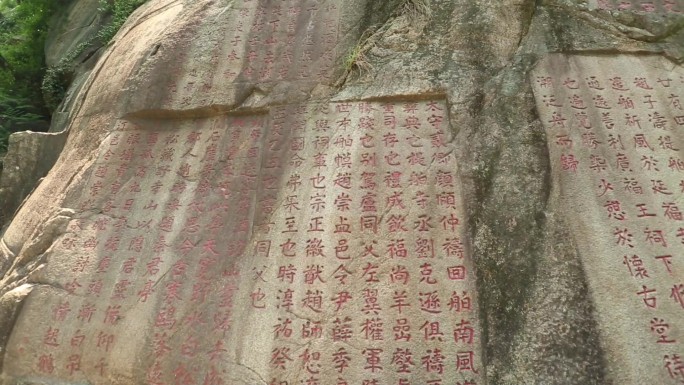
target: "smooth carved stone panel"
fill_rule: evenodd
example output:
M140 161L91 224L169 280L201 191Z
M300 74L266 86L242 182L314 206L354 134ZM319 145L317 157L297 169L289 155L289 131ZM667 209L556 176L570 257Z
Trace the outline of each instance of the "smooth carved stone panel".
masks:
M684 13L684 1L680 0L589 0L588 3L590 9L595 9L621 11L629 11L641 13L665 13L663 14L674 13L679 14Z
M260 363L274 384L477 384L482 364L478 348L480 336L475 311L472 265L465 248L460 191L444 101L436 100L390 103L359 102L276 108L272 115L271 130L265 140L264 176L272 182L263 184L259 202L250 293L251 324L261 323L260 330L250 331L256 336L269 335L268 357Z
M684 206L684 70L661 57L647 56L574 56L552 55L539 64L532 75L537 107L547 132L555 183L560 190L560 197L586 269L605 347L617 382L628 384L657 383L662 384L684 384L684 223L681 210Z
M51 251L43 285L31 295L11 339L7 372L14 376L123 384L327 384L475 385L481 382L482 361L472 265L465 238L461 193L444 99L392 102L362 102L276 107L267 115L222 117L184 121L122 122L101 146L100 156L92 170L80 214Z

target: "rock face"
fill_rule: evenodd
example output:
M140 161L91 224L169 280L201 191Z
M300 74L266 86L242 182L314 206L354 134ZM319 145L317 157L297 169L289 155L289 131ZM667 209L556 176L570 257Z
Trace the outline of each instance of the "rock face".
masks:
M684 384L684 268L681 218L684 74L684 4L677 1L400 1L246 0L184 1L152 0L132 15L68 106L68 140L56 164L14 218L0 242L1 374L2 384L460 384Z
M10 141L8 152L3 159L3 172L0 177L0 227L7 225L15 211L23 201L53 166L62 150L67 136L66 128L77 103L79 92L99 57L101 45L93 37L102 26L103 22L98 12L99 0L70 1L52 17L51 26L45 48L47 65L73 67L73 80L62 104L53 114L49 127L38 126L24 129L39 131L49 131L54 134L33 133L29 131L15 134ZM78 46L87 46L80 54L74 55L80 50Z
M24 200L35 187L37 180L45 176L58 158L66 140L66 133L55 134L47 133L39 133L27 131L12 134L9 143L9 151L5 156L3 163L2 177L0 181L0 225L8 222Z

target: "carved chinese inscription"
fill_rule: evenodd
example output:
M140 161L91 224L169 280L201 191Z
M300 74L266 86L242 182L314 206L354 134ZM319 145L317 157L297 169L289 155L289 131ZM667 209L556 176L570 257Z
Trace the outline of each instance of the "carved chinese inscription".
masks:
M232 332L232 312L240 277L235 265L244 252L250 236L265 117L225 117L192 121L139 123L123 122L101 145L99 158L92 167L87 185L79 202L80 212L53 248L44 280L51 281L60 292L39 288L27 305L26 311L45 315L43 325L23 324L13 334L16 359L10 361L10 371L22 376L36 375L75 381L90 379L98 383L109 383L130 370L130 366L149 368L148 373L134 373L135 377L121 382L159 384L171 375L200 382L216 369L225 335ZM205 359L203 366L188 366L184 363L199 358Z
M253 242L253 284L249 302L257 320L262 319L274 343L269 347L268 368L271 384L479 384L482 363L478 347L480 337L475 310L472 266L465 248L459 185L444 101L438 100L395 102L344 102L303 107L287 106L273 109L270 131L264 142L264 176L257 212L257 235Z
M91 379L103 383L137 382L158 385L269 383L281 385L318 384L476 385L482 381L479 321L477 317L473 266L468 253L458 175L444 100L421 100L396 102L347 102L273 107L269 116L234 116L181 121L123 122L101 145L99 158L92 166L77 215L52 251L44 280L54 284L40 288L27 304L25 314L45 314L43 325L20 326L14 331L9 372L17 376L47 376L73 381ZM130 375L130 367L143 368Z
M664 384L684 383L684 258L684 223L682 219L684 184L683 136L684 124L684 71L660 57L600 57L555 55L548 58L537 67L532 79L540 117L546 129L555 177L560 186L562 205L568 208L569 221L583 258L598 311L607 350L622 368L634 368L620 374L627 383L639 383L643 380ZM627 352L641 359L622 362Z
M178 56L166 57L164 73L174 72L174 76L159 79L161 99L145 100L145 106L160 102L173 105L177 108L189 108L193 106L204 106L214 103L222 104L234 97L234 88L241 88L246 84L280 82L287 82L312 84L325 81L331 76L336 63L342 5L332 0L285 0L273 1L239 0L231 3L224 11L231 15L215 19L221 27L212 26L211 43L186 36L179 36L172 44L180 45ZM228 82L234 85L224 88L214 88L213 84ZM206 57L199 62L196 57ZM151 87L158 87L154 82Z
M333 68L338 36L339 3L333 1L319 0L293 0L269 2L243 0L239 6L239 19L252 21L244 24L240 21L226 36L232 46L230 53L230 60L237 60L241 54L241 76L250 81L280 81L284 80L317 81L325 78Z

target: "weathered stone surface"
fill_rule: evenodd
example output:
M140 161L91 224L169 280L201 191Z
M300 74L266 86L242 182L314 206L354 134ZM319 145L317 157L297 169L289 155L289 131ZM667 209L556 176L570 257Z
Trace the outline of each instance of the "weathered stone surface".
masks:
M3 160L3 168L0 180L0 225L4 226L11 218L24 200L36 186L40 179L46 175L57 159L67 138L64 133L55 134L26 131L12 134L9 141L8 151Z
M535 95L537 71L551 66L553 76L570 76L563 65L584 60L632 60L636 72L655 60L676 63L684 58L681 14L599 10L584 1L284 1L153 1L134 13L77 94L69 118L69 140L58 162L3 235L4 291L32 287L8 334L1 379L6 383L199 384L643 384L654 378L667 385L683 380L675 349L666 353L651 330L640 297L610 288L634 285L606 235L603 206L590 213L596 232L581 231L586 222L575 209L595 193L590 169L571 177L561 168L543 96ZM681 336L681 320L673 299L659 297L658 317L666 318L673 336ZM679 281L647 265L658 293ZM642 359L630 342L638 339L651 355ZM550 52L574 53L563 61ZM640 54L614 59L617 52ZM593 258L596 250L605 251L606 258Z
M67 54L76 50L78 46L85 43L93 38L98 32L101 27L101 17L98 11L101 3L97 0L83 0L79 1L61 1L67 5L62 6L53 17L51 21L50 32L47 39L45 48L46 60L46 64L49 66L57 65Z

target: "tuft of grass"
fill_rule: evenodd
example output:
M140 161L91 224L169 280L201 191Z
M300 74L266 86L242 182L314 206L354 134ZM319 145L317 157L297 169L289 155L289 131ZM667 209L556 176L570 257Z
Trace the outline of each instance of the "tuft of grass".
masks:
M355 46L351 48L344 61L344 69L349 72L357 71L359 74L371 70L372 66L369 61L366 55L367 51L373 46L368 43L368 36L363 36Z
M431 16L432 11L429 5L429 0L405 0L399 8L399 13L406 15L412 20L417 20L427 18Z
M359 39L358 43L351 48L345 57L343 63L343 73L339 80L334 85L338 87L345 83L349 77L355 74L359 76L366 72L370 72L373 68L367 54L375 45L379 36L377 27L371 27L364 32Z

